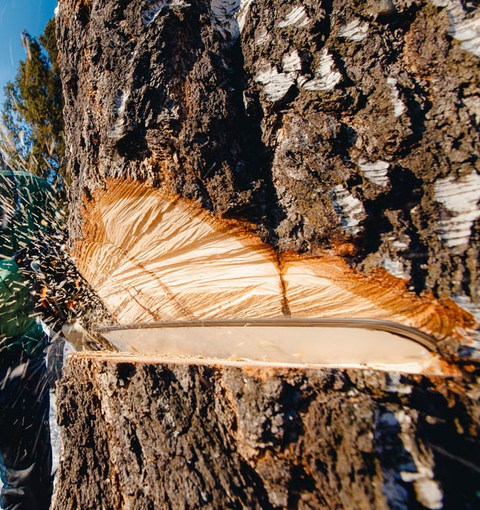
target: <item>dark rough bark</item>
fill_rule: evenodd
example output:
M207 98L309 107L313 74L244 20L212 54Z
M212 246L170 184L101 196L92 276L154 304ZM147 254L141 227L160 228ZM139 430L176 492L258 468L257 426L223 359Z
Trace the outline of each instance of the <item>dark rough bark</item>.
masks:
M474 311L479 299L479 150L478 127L480 116L478 45L472 21L480 16L476 2L451 0L295 0L258 0L241 2L216 0L59 0L57 27L65 100L66 144L72 181L71 237L80 237L83 208L109 176L147 180L169 192L198 202L216 216L250 221L276 249L315 254L326 248L346 257L349 263L365 271L379 266L411 281L414 288L454 297ZM456 510L479 508L478 373L467 366L461 377L404 376L374 371L260 369L133 361L73 356L59 389L59 417L63 427L64 457L59 470L56 508L247 508L404 509L441 508Z
M66 375L58 390L64 457L58 473L56 509L236 508L387 509L442 508L456 510L478 508L480 411L473 373L461 386L456 378L412 376L366 370L307 370L172 363L163 363L159 360L78 355L70 359Z
M64 91L69 170L74 180L72 231L79 236L82 198L113 175L147 179L168 190L197 201L217 215L250 220L278 249L311 252L330 246L343 247L351 263L366 270L381 266L401 277L410 278L417 291L428 288L441 295L450 294L474 311L479 298L479 217L474 213L480 194L478 126L480 115L478 43L472 23L480 14L474 2L451 0L326 1L308 0L242 3L233 1L228 15L228 2L197 0L143 2L100 0L59 1L58 32Z

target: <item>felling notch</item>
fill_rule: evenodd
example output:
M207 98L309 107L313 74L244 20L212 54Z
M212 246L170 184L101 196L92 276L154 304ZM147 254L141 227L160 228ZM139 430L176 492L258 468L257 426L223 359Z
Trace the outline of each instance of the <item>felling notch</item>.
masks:
M387 320L418 328L440 340L453 339L469 343L468 333L475 325L473 318L449 300L439 301L428 294L417 296L406 289L405 282L381 271L367 276L350 269L342 259L331 255L312 257L277 253L241 224L215 219L198 205L137 181L110 179L105 190L96 191L85 209L83 239L77 242L75 253L78 266L119 324L133 324L164 321L270 318L350 318Z

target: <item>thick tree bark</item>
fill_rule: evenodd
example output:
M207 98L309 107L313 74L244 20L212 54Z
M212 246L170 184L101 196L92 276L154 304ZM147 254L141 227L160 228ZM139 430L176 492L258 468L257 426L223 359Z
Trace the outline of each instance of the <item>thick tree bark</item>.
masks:
M169 360L121 355L77 354L69 360L66 374L58 390L60 420L64 453L58 474L55 509L177 509L208 508L377 509L475 509L478 505L479 414L478 389L471 378L414 376L368 370L302 370L272 366L254 367L244 363L205 364L199 361Z
M97 221L114 194L134 181L146 181L165 197L165 211L192 201L221 220L247 220L268 244L273 264L327 254L335 264L334 276L347 290L340 304L366 297L349 284L363 280L382 289L378 305L397 300L385 285L433 310L433 294L442 300L442 313L433 313L437 330L451 328L449 348L476 326L473 316L459 313L449 296L473 313L478 313L480 196L478 123L480 118L478 21L480 14L473 2L450 0L317 1L249 0L59 0L57 27L65 100L66 143L72 180L71 235L77 241L88 230L91 251L81 253L102 285L101 262L114 268L147 267L124 248L134 245L134 234L122 237L123 259L113 259L121 250L112 244L92 257L94 243L111 241L105 224ZM304 369L193 361L83 354L71 357L58 391L64 450L58 477L55 508L192 508L473 509L478 507L479 463L478 369L473 364L454 368L451 376L413 375L356 369ZM153 197L137 182L130 188L143 197ZM308 281L332 278L332 266ZM273 316L284 316L286 298ZM105 295L122 287L117 279ZM476 345L470 343L467 354L474 354ZM381 272L358 276L375 268ZM283 293L291 292L284 280Z
M167 191L196 201L219 216L249 219L277 249L315 253L326 246L347 257L350 263L366 270L379 267L410 281L417 291L427 288L441 295L450 295L475 312L479 297L479 214L476 205L480 197L479 154L479 69L478 6L456 0L317 1L255 1L197 0L137 2L125 0L60 0L57 26L65 101L67 150L73 183L72 230L79 237L83 202L110 176L146 179Z

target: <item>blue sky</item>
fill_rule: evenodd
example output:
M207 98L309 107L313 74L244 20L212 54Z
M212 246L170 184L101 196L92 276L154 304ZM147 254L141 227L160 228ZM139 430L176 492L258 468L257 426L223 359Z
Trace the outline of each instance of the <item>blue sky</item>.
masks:
M3 104L4 99L3 90L6 82L14 79L19 60L25 60L25 52L21 44L21 34L24 29L33 36L37 36L41 34L47 22L53 15L58 0L0 0L0 104Z

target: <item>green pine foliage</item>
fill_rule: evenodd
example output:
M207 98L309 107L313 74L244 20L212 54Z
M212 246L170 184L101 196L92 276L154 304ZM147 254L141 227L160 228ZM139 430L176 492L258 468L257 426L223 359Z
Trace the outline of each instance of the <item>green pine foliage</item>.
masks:
M13 159L13 167L21 167L37 175L52 180L56 177L60 179L65 176L65 152L62 90L57 59L58 53L55 32L55 19L48 22L42 35L37 39L24 32L22 40L27 56L25 60L20 62L14 81L7 84L5 88L5 100L1 113L3 125L2 148L6 155L6 159Z

